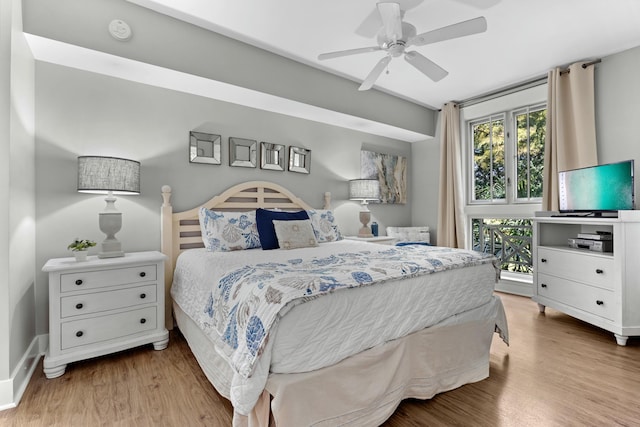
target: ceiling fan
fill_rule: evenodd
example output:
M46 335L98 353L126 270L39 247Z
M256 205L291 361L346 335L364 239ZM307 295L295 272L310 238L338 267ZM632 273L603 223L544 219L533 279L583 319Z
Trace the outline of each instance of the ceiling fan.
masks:
M360 92L371 88L392 59L403 55L406 61L432 80L436 82L447 76L448 72L435 63L416 51L405 51L409 46L421 46L447 40L484 32L488 28L485 17L480 17L436 29L425 33L417 34L416 29L412 24L402 21L402 11L398 2L381 2L376 4L383 24L377 35L378 46L366 47L319 54L318 60L323 60L363 53L378 51L385 51L387 55L378 62L367 76L359 88Z

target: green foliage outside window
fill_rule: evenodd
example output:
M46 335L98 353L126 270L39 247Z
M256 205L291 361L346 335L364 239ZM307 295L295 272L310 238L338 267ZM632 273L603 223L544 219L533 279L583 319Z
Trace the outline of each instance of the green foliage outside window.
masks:
M490 120L473 126L474 173L474 199L488 201L506 198L506 190L505 156L504 119Z
M507 199L507 185L509 181L505 159L505 147L506 143L505 120L503 116L493 117L472 125L473 157L473 201L494 201ZM516 156L516 175L514 179L517 186L516 196L518 200L542 198L544 146L546 129L546 109L531 110L527 109L515 115L515 126L516 140L515 144Z
M518 114L516 118L517 144L517 198L521 199L542 198L542 193L544 148L546 129L546 110L533 111L533 112Z
M506 219L474 218L472 222L472 241L474 250L495 255L501 262L501 269L507 271L531 274L532 270L531 244L532 240L532 227L531 220L523 218L513 219Z

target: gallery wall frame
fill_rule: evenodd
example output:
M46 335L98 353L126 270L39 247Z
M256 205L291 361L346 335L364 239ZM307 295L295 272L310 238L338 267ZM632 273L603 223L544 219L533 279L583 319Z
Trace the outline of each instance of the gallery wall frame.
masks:
M229 161L230 166L255 168L257 165L257 141L255 140L233 137L229 137Z
M221 163L221 136L216 134L203 133L203 132L190 131L189 138L189 159L190 163L198 163L220 165Z
M280 171L284 171L286 162L286 149L285 145L266 142L261 142L261 147L260 154L261 160L260 165L261 169Z
M306 149L301 147L294 146L290 146L289 151L289 171L294 172L308 174L310 173L311 157L311 150Z

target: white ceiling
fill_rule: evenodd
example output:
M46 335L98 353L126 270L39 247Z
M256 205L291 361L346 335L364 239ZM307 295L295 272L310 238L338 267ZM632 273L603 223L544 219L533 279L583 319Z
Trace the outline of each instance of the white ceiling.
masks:
M395 58L378 80L374 88L432 108L440 108L444 102L463 100L544 75L553 67L564 66L576 61L596 59L640 45L640 0L398 0L405 11L404 20L414 25L419 33L484 15L488 23L488 32L420 47L414 48L448 71L449 75L437 83L431 81L401 58ZM316 60L319 53L376 45L374 31L379 26L375 0L180 0L127 0L132 2L335 74L360 82L386 53L374 52L322 61Z

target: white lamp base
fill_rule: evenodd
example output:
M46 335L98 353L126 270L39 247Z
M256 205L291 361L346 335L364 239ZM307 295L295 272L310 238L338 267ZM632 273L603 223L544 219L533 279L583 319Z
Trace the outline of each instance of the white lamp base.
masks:
M121 242L116 239L115 234L121 229L122 219L121 213L116 210L114 206L115 197L104 199L108 202L105 211L99 213L99 224L101 231L106 234L106 238L101 245L101 252L98 254L98 258L106 258L123 257L124 253L121 247Z
M98 253L98 258L106 258L123 257L124 253L121 249L121 242L115 239L111 241L106 240L102 242L101 247L101 252Z
M369 221L370 221L371 215L370 211L366 210L367 211L360 211L359 213L359 217L360 221L362 224L362 226L359 231L358 236L363 238L368 237L373 237L372 231L368 225Z

